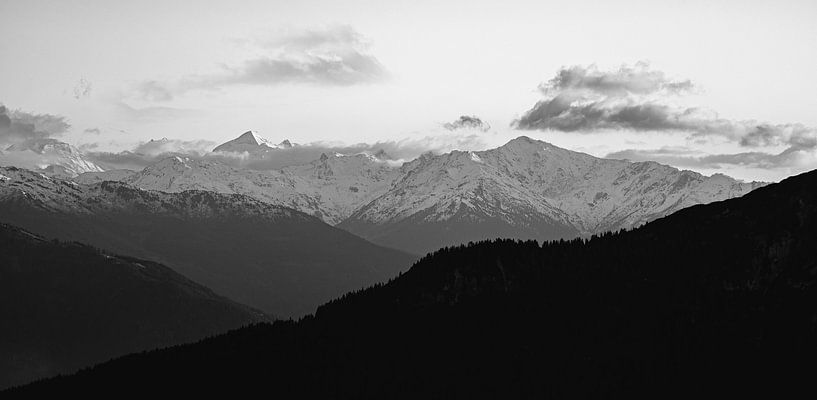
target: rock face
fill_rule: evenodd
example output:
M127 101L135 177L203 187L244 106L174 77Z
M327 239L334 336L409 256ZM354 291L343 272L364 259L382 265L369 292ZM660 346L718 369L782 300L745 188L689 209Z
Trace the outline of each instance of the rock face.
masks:
M319 304L343 293L392 278L408 268L414 257L401 251L380 247L347 232L330 226L318 219L293 209L270 204L248 196L204 191L189 191L174 193L142 190L121 182L108 181L89 185L48 177L40 173L16 168L0 168L0 222L12 224L49 238L78 241L120 254L161 262L195 281L210 287L218 293L277 317L296 317L313 311Z
M213 149L214 152L248 153L252 155L258 155L276 149L286 149L294 146L289 140L285 140L276 145L258 135L255 131L247 131L237 138L220 145Z
M474 152L455 151L440 155L426 154L399 167L393 167L381 157L363 154L352 155L324 154L312 163L271 171L240 170L219 163L171 157L120 180L141 188L173 192L194 189L243 194L270 203L294 208L377 243L420 254L445 246L496 237L546 240L572 237L634 227L692 205L718 201L740 196L765 184L760 182L743 183L723 175L705 176L656 163L603 159L557 147L542 141L519 137L496 149ZM250 132L231 142L266 148L270 148Z

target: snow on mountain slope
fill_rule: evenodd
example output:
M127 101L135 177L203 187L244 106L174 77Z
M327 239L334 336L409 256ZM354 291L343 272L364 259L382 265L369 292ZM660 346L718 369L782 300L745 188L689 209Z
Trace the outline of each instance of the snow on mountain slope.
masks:
M293 183L294 193L306 193L309 199L314 200L316 210L311 213L334 225L339 223L359 208L388 190L399 171L374 156L364 154L348 155L335 154L331 155L322 154L319 159L305 165L286 167L281 171L286 180Z
M215 290L221 294L279 317L298 317L314 311L317 306L347 292L390 279L406 269L415 258L410 254L378 246L348 232L328 225L316 218L298 211L239 194L194 190L176 193L142 190L122 182L104 182L88 185L48 177L40 173L22 169L0 167L0 222L11 224L50 238L86 243L105 250L164 263L186 276Z
M496 237L498 232L512 232L511 237L541 239L587 235L637 226L689 206L740 196L762 185L758 182L743 183L722 175L708 177L651 162L634 163L622 160L601 159L582 153L571 151L525 137L520 137L496 149L477 152L456 151L438 156L427 154L401 167L402 175L385 194L360 209L338 226L375 242L417 253L429 251L440 246ZM438 238L438 242L424 240L437 231L448 232ZM544 224L547 229L527 229ZM469 226L463 226L463 220L471 222Z
M741 196L758 187L766 184L757 182L743 183L723 175L709 177L690 171L683 171L653 162L631 162L623 160L600 159L587 154L566 150L541 141L520 137L499 148L477 153L484 162L492 166L531 192L540 194L552 201L554 205L572 217L571 221L583 234L588 234L637 226L689 206Z
M120 179L125 182L144 189L177 192L196 189L225 193L236 193L246 195L269 203L291 207L308 214L316 216L333 225L339 223L355 210L384 192L393 179L394 169L374 157L362 154L350 156L338 155L325 155L310 164L285 168L279 171L258 171L234 168L221 163L178 157L170 157L147 167L142 171Z
M235 216L270 219L281 217L294 218L299 216L308 217L291 209L276 206L246 196L217 194L205 192L188 192L183 195L137 189L125 183L108 181L92 185L85 185L67 180L52 178L37 172L14 167L0 167L0 175L5 177L0 183L0 202L15 201L24 201L35 204L39 209L54 212L91 215L110 211L125 212L130 210L149 211L154 214L163 214L188 217Z
M362 154L353 155L325 154L311 163L270 171L239 169L216 162L173 157L161 161L131 175L118 177L124 182L146 189L175 192L193 189L242 194L270 203L292 207L378 243L396 246L415 253L425 251L426 247L406 249L399 242L420 239L405 236L419 224L431 224L422 231L414 231L413 236L424 235L432 248L441 240L479 239L497 233L514 236L548 239L586 235L637 226L689 206L740 196L762 185L758 182L744 183L722 175L707 177L691 171L683 171L653 162L602 159L522 136L494 149L476 152L456 151L439 155L428 153L397 168L374 156ZM271 148L253 133L249 132L228 143ZM81 181L100 178L90 175Z
M10 166L10 165L39 170L50 176L67 177L73 177L86 172L100 172L104 170L91 161L85 158L79 150L69 144L50 138L31 139L10 146L0 153L0 165Z

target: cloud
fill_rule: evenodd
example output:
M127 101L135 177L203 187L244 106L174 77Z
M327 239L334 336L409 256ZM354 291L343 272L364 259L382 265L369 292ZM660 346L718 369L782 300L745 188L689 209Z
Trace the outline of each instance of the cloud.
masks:
M163 83L156 81L147 81L140 84L135 88L139 98L150 101L167 101L178 95L194 90L213 90L235 85L269 86L290 83L303 83L330 86L346 86L383 81L388 76L388 72L378 59L369 52L370 45L367 39L348 25L338 25L323 29L294 31L284 33L270 39L249 42L260 55L249 58L236 65L223 65L221 71L213 74L188 76L175 82Z
M118 101L113 104L115 112L122 118L128 120L145 123L160 122L182 118L195 114L195 110L171 107L158 106L140 107L134 107L122 101Z
M769 153L756 151L731 154L704 154L685 147L667 147L644 150L628 149L614 152L606 155L605 158L616 159L625 159L633 161L654 161L679 167L717 169L735 166L767 169L788 168L798 171L807 170L817 162L817 152L813 147L790 147L778 153Z
M665 132L686 134L690 139L697 140L713 137L720 137L744 147L756 148L774 146L788 146L787 152L774 157L766 157L767 153L755 151L736 154L732 161L771 166L776 162L782 165L793 155L817 148L817 129L798 124L770 124L752 120L734 121L719 117L716 112L700 108L672 106L668 100L672 97L690 93L696 88L689 80L670 80L662 72L651 70L647 63L639 63L634 67L624 66L615 71L599 71L595 66L585 67L577 66L560 69L554 78L539 86L539 90L544 97L512 124L518 130L553 130L566 132L589 133L601 131L626 130L640 132Z
M107 169L131 169L138 170L169 156L180 155L196 158L204 158L216 142L201 140L188 141L164 138L140 143L130 150L119 152L99 152L93 151L97 146L90 145L82 147L89 159Z
M444 133L438 135L408 138L400 140L381 141L374 143L361 143L349 145L326 142L316 142L285 148L272 150L262 155L251 155L247 153L213 153L209 151L217 145L213 142L203 141L184 141L169 139L154 140L142 143L129 150L117 153L105 152L87 152L88 158L107 169L141 169L162 159L175 155L225 164L239 168L247 168L257 170L275 170L294 165L301 165L317 160L323 153L330 154L338 153L348 155L363 153L373 155L393 165L399 165L426 152L442 153L457 149L483 149L488 147L484 135L453 133Z
M0 105L0 144L5 145L17 143L32 139L44 139L62 135L70 129L70 125L65 117L56 115L46 114L34 114L18 110L9 110L5 105Z
M479 118L475 116L468 116L462 115L455 121L443 124L443 128L450 131L453 131L461 129L472 129L481 131L486 132L490 129L490 125Z
M172 100L173 96L169 89L165 88L160 82L153 80L141 82L136 89L141 99L149 101L167 101Z
M73 89L73 96L76 100L80 100L91 95L93 88L91 83L84 78L80 78L80 79Z
M560 69L556 76L546 83L540 84L539 89L545 95L561 93L567 91L575 92L584 90L614 97L621 97L631 94L652 94L660 92L678 94L692 91L694 87L690 80L677 81L668 79L662 71L650 70L648 63L641 61L633 67L623 65L616 71L599 71L595 64L587 67L575 66Z
M98 128L87 128L83 130L83 133L88 134L97 135L101 134L101 130Z

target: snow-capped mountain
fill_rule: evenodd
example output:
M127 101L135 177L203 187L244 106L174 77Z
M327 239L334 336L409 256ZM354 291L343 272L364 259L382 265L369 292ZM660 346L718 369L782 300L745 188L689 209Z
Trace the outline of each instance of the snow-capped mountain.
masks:
M387 163L373 156L361 154L348 156L337 154L329 155L323 154L319 159L304 165L288 167L278 171L258 171L236 168L217 162L180 157L171 157L160 161L132 175L120 176L101 174L107 179L120 180L140 188L170 192L179 192L187 190L205 190L223 193L236 193L246 195L273 204L285 206L316 216L333 225L338 224L360 207L386 191L395 177L396 169L389 167ZM91 178L84 175L78 179L82 182L88 182Z
M11 166L9 165L39 170L50 176L65 177L75 177L80 174L88 172L100 172L104 170L91 161L85 158L79 150L69 144L50 138L40 138L38 139L30 139L23 142L14 144L6 148L4 152L0 153L0 165Z
M244 194L269 203L292 207L375 242L419 254L446 245L500 236L543 239L566 238L634 227L689 206L741 196L764 183L743 183L723 175L706 176L690 171L683 171L653 162L635 162L599 158L526 137L519 137L496 149L475 152L457 151L439 155L428 153L399 167L393 167L377 157L363 154L351 155L325 154L311 163L270 171L257 171L233 168L216 162L178 158L168 158L120 180L141 188L174 192L194 189Z
M213 149L213 152L248 153L251 155L259 155L275 149L286 149L294 146L289 140L285 140L278 144L274 144L270 141L260 136L254 131L247 131L237 138L222 144Z
M520 137L496 149L477 152L456 151L438 156L426 155L404 165L401 176L387 192L357 211L338 226L378 243L413 251L422 252L446 245L499 236L494 232L516 232L512 237L543 239L587 235L637 226L689 206L740 196L762 185L758 182L743 183L722 175L707 177L691 171L682 171L658 163L603 159L557 147L545 142ZM546 230L530 229L545 223Z
M409 267L415 256L400 251L375 245L348 232L333 227L312 216L241 194L194 190L177 193L143 190L122 182L107 181L90 185L49 177L41 173L13 167L0 167L0 222L15 225L45 237L85 243L113 252L163 263L195 281L206 285L221 294L279 317L297 317L314 311L317 306L347 292L392 278Z

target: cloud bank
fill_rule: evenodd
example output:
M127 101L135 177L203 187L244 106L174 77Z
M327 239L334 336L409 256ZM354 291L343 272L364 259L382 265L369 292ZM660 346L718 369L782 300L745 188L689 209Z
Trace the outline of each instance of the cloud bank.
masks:
M0 105L0 145L5 146L26 141L32 139L44 139L59 136L71 129L66 117L48 114L34 114L18 110L9 110L5 105Z
M224 65L219 72L207 75L187 76L175 82L144 81L136 87L137 96L144 100L153 101L168 101L179 95L194 90L207 90L220 89L235 85L269 86L290 83L304 83L328 86L347 86L381 81L387 78L388 72L376 57L369 52L370 44L366 38L348 25L338 25L322 29L291 31L278 35L271 39L249 42L261 55L247 59L236 65Z
M595 66L562 68L555 77L539 86L543 98L511 125L518 130L553 130L565 132L587 133L622 130L645 132L679 133L691 138L721 137L742 147L753 148L785 146L786 150L778 155L755 150L736 154L723 154L694 159L694 163L711 163L760 166L774 168L805 160L817 150L817 129L798 124L772 124L753 121L737 121L720 118L716 112L700 108L672 106L669 100L692 92L697 88L688 80L671 80L661 71L651 70L647 63L639 63L632 67L623 66L613 71L601 71ZM647 153L626 153L636 159L647 155L667 157L653 149ZM693 163L686 155L675 155L673 159L678 166L682 162Z
M337 153L349 155L361 153L375 155L393 165L399 165L426 152L443 153L458 149L481 149L489 147L483 135L450 132L432 135L371 143L361 143L349 145L326 142L316 142L298 145L288 148L274 149L262 155L251 155L247 153L211 153L212 148L216 147L216 143L205 141L183 141L170 139L154 140L142 143L130 150L117 153L105 152L88 152L86 157L108 169L141 169L164 158L177 155L203 160L223 163L234 167L258 170L274 170L293 165L302 165L319 159L322 153L331 154Z
M469 129L478 130L484 132L489 131L491 127L488 123L483 121L479 118L475 116L470 116L462 115L457 120L443 124L443 128L449 131L453 131L463 129Z

